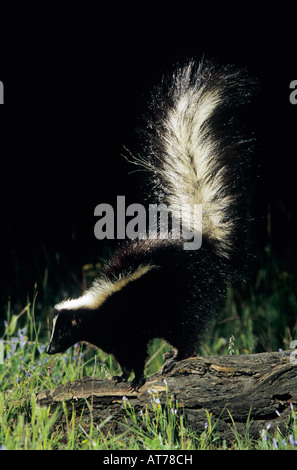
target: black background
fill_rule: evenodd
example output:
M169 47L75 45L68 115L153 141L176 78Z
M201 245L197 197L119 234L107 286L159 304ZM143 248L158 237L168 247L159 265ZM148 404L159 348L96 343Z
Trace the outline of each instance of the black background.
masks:
M72 7L64 11L54 7L46 11L26 11L26 21L20 11L10 16L11 28L5 29L1 42L0 78L4 83L5 105L1 107L1 229L0 316L10 295L12 304L24 305L36 281L40 287L46 275L54 295L59 295L59 279L71 282L70 273L75 272L79 279L83 264L94 262L104 253L104 243L96 240L93 233L95 222L94 207L103 202L114 205L117 195L126 194L128 202L138 202L139 174L128 174L132 169L123 157L123 145L133 150L136 142L135 131L152 89L176 62L182 63L189 58L214 58L220 63L232 63L248 69L249 74L259 80L262 89L251 108L251 119L258 141L258 151L254 158L256 172L255 207L258 233L254 237L259 263L269 241L278 257L287 259L288 250L292 253L291 262L293 266L296 252L296 168L297 146L296 141L297 107L289 103L289 83L297 78L295 26L290 19L290 11L272 11L261 13L244 4L241 11L221 12L213 5L207 13L202 12L198 3L175 7L169 3L168 11L162 12L155 6L119 10L118 4L98 9ZM271 233L267 228L267 215L271 214ZM32 12L31 22L26 23Z

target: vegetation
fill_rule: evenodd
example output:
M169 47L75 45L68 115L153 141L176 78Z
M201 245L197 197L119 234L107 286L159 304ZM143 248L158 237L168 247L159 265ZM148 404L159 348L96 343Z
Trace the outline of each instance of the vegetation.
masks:
M166 406L161 406L156 392L151 390L151 403L149 408L137 412L124 396L122 406L127 415L127 431L118 436L103 433L102 426L92 424L87 431L75 411L70 417L66 412L66 406L54 411L36 406L35 394L42 390L53 388L59 384L78 379L86 375L108 378L119 373L119 367L112 357L79 344L54 357L47 355L45 351L48 340L46 325L42 315L38 315L36 306L38 295L36 285L31 300L20 312L12 312L12 306L8 303L2 328L1 348L3 352L4 361L0 366L0 449L44 449L167 450L226 449L297 449L297 434L296 409L292 406L287 432L283 435L278 431L272 434L269 428L263 429L256 441L249 436L249 422L243 435L239 435L234 428L234 438L232 442L227 442L216 434L216 422L212 419L211 410L205 413L205 430L199 434L192 432L173 398L168 395ZM266 268L260 269L251 283L229 289L225 308L218 323L214 327L199 350L201 354L243 354L282 349L288 349L292 340L296 339L297 299L296 276L291 272L281 269L268 250ZM163 362L162 356L168 346L164 341L158 339L152 343L146 369L147 376L159 370ZM66 421L66 426L61 425L61 417Z

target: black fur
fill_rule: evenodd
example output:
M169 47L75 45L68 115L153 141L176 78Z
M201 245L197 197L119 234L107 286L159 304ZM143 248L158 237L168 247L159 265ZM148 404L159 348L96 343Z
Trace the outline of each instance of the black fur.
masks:
M109 353L113 354L123 369L123 379L127 379L132 369L136 375L132 385L136 388L144 382L143 374L148 344L151 339L161 336L178 350L177 360L196 355L196 345L209 323L223 304L226 286L226 273L209 243L206 241L198 252L184 251L181 242L175 241L148 240L135 242L127 245L113 257L101 273L108 278L116 273L148 261L157 266L140 278L130 283L123 289L115 293L97 310L63 310L59 312L55 329L55 334L47 353L52 354L63 351L76 342L85 341Z
M131 386L137 390L144 382L144 369L148 342L157 337L165 338L177 350L176 361L196 354L199 340L224 303L227 282L240 277L245 242L247 189L246 169L249 165L250 141L239 132L235 119L230 117L230 112L247 101L249 96L247 78L232 68L218 69L206 63L191 72L190 85L203 88L205 94L219 83L223 100L214 113L204 124L205 136L214 142L214 156L211 170L208 176L209 180L214 179L221 169L225 169L224 185L217 191L216 200L227 194L236 195L231 205L223 208L223 218L234 219L234 229L226 246L227 256L222 255L218 247L220 240L211 238L211 234L203 234L202 248L194 251L183 250L184 240L135 240L124 244L104 267L100 277L114 282L134 272L141 266L151 265L151 269L140 277L129 282L122 288L108 297L98 309L59 310L53 337L48 349L49 355L62 351L78 341L85 341L115 356L122 369L122 376L116 377L116 381L127 380L132 370L136 374ZM182 76L182 71L178 71L170 84L154 95L152 116L146 129L141 161L151 173L151 193L157 202L167 202L172 188L163 168L165 159L163 133L164 119L177 94L182 94L183 88L189 85ZM194 188L182 187L182 191L192 192ZM187 167L191 167L191 154Z

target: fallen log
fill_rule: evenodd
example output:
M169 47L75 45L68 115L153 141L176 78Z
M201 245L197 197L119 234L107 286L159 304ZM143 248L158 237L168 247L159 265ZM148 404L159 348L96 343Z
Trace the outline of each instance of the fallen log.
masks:
M211 419L215 426L215 431L227 439L234 437L234 429L243 436L248 426L249 436L257 438L262 429L269 427L271 432L277 429L284 432L289 422L293 406L297 405L297 368L294 353L290 351L233 356L212 356L191 358L178 362L167 375L155 374L150 376L138 392L129 390L129 383L116 383L104 379L88 377L59 386L54 389L41 392L36 397L37 405L54 407L63 402L72 409L77 411L76 415L82 417L87 428L91 420L103 430L110 430L115 433L124 432L122 427L126 414L122 406L124 395L137 412L149 405L152 397L148 392L153 387L155 396L159 398L161 405L172 395L178 404L178 412L183 414L187 423L193 431L201 432L205 429L206 411L212 414Z

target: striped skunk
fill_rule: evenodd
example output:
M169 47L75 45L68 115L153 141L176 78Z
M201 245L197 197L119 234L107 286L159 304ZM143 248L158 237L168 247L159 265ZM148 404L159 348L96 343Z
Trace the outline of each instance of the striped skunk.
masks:
M247 211L250 159L254 139L247 138L242 130L242 112L250 101L254 88L246 73L231 66L218 66L212 62L203 60L198 65L192 61L179 68L154 91L139 153L133 163L145 169L149 178L150 196L157 203L175 207L177 212L186 204L202 204L202 247L196 251L183 249L184 240L158 237L126 241L104 266L99 276L81 297L63 301L55 306L48 354L62 352L77 342L86 342L114 355L122 369L122 375L114 378L116 382L127 381L132 371L135 375L130 388L137 390L144 384L144 369L148 343L155 337L163 338L175 348L176 354L162 369L167 373L175 362L197 354L197 344L223 305L227 283L241 279L246 249Z

